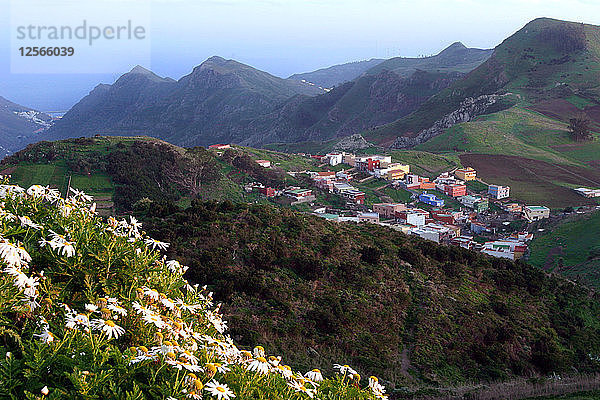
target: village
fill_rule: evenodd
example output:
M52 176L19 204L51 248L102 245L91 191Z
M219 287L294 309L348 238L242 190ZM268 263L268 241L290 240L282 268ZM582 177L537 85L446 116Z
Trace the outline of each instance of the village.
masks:
M392 161L392 157L385 155L360 156L343 152L336 152L323 155L298 154L317 161L322 170L309 170L286 172L293 177L306 176L312 187L291 186L284 189L268 187L256 182L245 186L247 192L255 191L273 202L289 206L303 206L306 211L330 221L377 224L436 242L476 250L496 257L516 260L528 256L528 245L535 235L527 230L530 224L550 217L550 208L543 205L527 205L511 200L510 187L484 182L477 177L477 171L471 167L457 168L440 174L434 179L411 173L411 165ZM359 188L367 182L380 182L382 186L406 193L406 202L368 202L366 193ZM341 205L321 204L318 199L319 194L335 195L342 199ZM273 168L272 161L257 159L256 163L265 168ZM597 192L579 187L578 192L585 196L594 196Z

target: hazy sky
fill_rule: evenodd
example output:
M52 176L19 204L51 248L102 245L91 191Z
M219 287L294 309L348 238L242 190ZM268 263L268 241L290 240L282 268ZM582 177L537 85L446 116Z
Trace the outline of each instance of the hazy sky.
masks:
M211 55L217 55L238 60L281 77L349 61L398 56L417 56L437 53L452 42L459 41L470 47L492 48L534 18L543 16L595 24L600 24L600 0L313 0L148 0L151 11L151 65L144 65L160 75L178 79ZM0 96L8 97L22 84L24 89L27 82L61 82L65 76L49 76L10 75L9 57L1 57L0 62ZM8 0L0 0L0 51L9 56L9 31ZM110 83L116 75L74 77L79 91L90 90L98 79ZM79 0L79 8L93 0ZM41 97L50 95L53 88L48 92L37 93ZM94 0L107 2L108 7L117 0ZM26 89L20 97L27 97ZM35 105L37 101L26 103Z

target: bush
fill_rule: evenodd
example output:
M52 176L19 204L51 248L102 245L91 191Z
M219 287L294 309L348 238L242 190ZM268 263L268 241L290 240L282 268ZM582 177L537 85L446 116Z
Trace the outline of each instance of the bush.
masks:
M295 373L277 357L267 357L263 348L258 345L252 352L239 349L224 332L227 326L206 287L192 286L182 277L187 268L161 254L169 245L150 238L141 232L141 226L134 218L118 221L112 217L104 220L97 216L88 196L78 191L64 201L55 190L33 185L29 190L3 184L0 188L0 267L0 387L0 398L25 398L182 399L235 398L242 399L301 399L315 396L332 399L363 399L386 398L375 378L360 386L357 372L347 366L338 366L335 377L323 380L319 371Z

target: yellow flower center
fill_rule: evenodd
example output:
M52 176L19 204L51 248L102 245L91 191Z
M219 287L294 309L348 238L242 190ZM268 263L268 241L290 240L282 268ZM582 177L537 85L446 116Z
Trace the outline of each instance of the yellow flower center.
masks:
M193 383L194 388L199 391L203 389L204 385L203 384L200 380L196 379Z
M218 386L216 389L220 392L224 393L225 391L226 393L226 389L224 387Z
M139 350L140 350L145 353L149 353L147 352L149 351L147 347L143 346L139 346Z
M256 359L260 362L265 363L267 362L265 358L263 357L259 357Z
M116 324L113 321L109 320L108 320L104 323L108 326L111 327L115 327Z

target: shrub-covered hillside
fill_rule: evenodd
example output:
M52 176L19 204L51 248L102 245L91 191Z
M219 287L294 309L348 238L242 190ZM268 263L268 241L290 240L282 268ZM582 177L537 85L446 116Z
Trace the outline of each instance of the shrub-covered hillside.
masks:
M184 149L153 138L141 137L93 137L51 142L39 142L1 161L0 173L11 174L13 182L28 187L33 184L50 185L64 192L69 184L95 196L100 208L120 213L132 210L135 203L145 198L156 201L168 200L184 202L191 198L201 198L205 200L223 200L242 201L247 199L239 183L256 180L279 188L288 183L294 182L281 168L266 169L259 166L248 153L242 150L228 150L221 158L202 148Z
M387 399L384 389L375 377L361 380L357 372L347 365L336 365L336 375L325 380L319 370L313 369L303 374L287 365L280 356L269 356L271 348L238 348L226 334L227 324L222 318L219 305L213 305L212 293L182 279L186 267L162 255L168 244L146 236L135 219L120 220L99 218L85 193L75 191L68 199L62 199L56 190L35 186L25 189L0 183L0 399L218 399L259 399L296 400L312 398L339 400L362 399Z
M172 212L150 207L139 212L146 215L145 227L154 236L171 243L168 254L184 261L190 268L187 275L191 281L208 283L222 303L234 338L245 344L261 341L289 356L296 365L305 366L317 364L325 368L335 359L345 359L364 370L372 370L398 385L419 381L445 382L472 379L492 380L562 371L597 371L600 367L597 357L600 353L600 303L597 295L568 281L522 263L488 257L462 248L442 246L381 227L331 223L315 217L262 205L235 205L231 203L195 202L189 209Z

